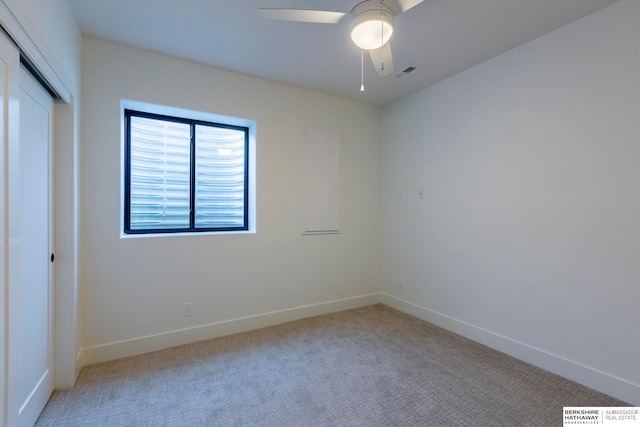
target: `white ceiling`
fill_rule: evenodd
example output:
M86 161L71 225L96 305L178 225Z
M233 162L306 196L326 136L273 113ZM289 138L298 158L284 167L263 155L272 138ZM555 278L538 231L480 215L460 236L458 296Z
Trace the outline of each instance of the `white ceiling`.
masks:
M396 73L409 65L416 65L420 69L400 79L393 76L379 78L369 59L365 58L365 93L360 93L360 50L350 41L348 20L335 25L289 22L260 19L256 12L258 7L317 9L349 12L358 0L69 0L82 32L92 36L171 55L254 76L352 99L378 106L383 106L612 4L619 0L427 0L396 18L395 32L391 42Z

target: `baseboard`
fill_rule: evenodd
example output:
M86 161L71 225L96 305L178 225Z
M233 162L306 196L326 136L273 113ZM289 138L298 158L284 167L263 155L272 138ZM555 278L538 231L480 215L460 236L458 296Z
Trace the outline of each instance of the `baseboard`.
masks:
M411 315L475 341L556 374L636 406L640 406L640 385L633 383L598 370L501 335L407 301L387 294L382 293L382 303L388 306Z
M226 320L209 324L116 342L81 349L77 359L78 367L145 353L185 344L247 331L309 317L381 303L381 293L365 295L303 306L245 317Z

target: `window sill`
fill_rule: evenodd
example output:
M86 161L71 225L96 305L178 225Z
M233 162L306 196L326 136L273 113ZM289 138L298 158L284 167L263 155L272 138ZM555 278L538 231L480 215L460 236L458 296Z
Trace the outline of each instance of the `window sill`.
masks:
M130 234L121 233L120 238L123 239L155 238L183 237L206 236L234 235L256 234L256 230L243 230L239 231L217 231L205 232L163 233Z

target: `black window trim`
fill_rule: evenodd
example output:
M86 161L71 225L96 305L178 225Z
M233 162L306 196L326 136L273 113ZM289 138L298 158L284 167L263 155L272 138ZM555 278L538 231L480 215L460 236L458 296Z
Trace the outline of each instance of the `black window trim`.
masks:
M128 235L145 234L149 235L158 234L192 233L215 232L228 232L247 231L249 227L249 131L248 127L166 115L130 109L124 109L125 126L124 197L124 233ZM130 222L130 210L131 206L130 193L130 180L131 154L130 139L131 135L130 124L131 117L140 117L189 124L191 131L190 154L190 226L185 228L177 228L131 229ZM196 166L195 133L196 125L212 126L221 128L238 130L244 132L244 213L244 225L239 227L195 227L195 188Z

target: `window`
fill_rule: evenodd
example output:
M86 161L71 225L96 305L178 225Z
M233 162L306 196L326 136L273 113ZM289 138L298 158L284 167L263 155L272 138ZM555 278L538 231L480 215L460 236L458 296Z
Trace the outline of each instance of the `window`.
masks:
M249 194L248 168L249 164L249 131L247 127L149 113L125 108L125 166L124 199L124 233L129 234L248 230Z

